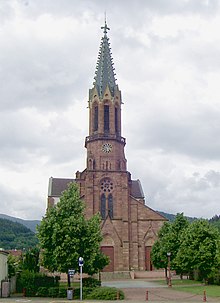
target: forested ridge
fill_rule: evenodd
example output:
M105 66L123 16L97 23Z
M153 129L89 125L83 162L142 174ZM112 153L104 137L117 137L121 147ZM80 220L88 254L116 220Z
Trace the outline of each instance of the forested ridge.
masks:
M28 228L22 224L17 222L12 221L11 219L17 219L13 217L9 217L10 219L6 219L0 218L0 248L7 249L27 249L31 247L35 247L37 245L38 241L38 240L34 232L33 232ZM208 221L220 230L220 215L215 215ZM161 214L166 217L169 221L171 221L175 220L176 215L166 213L162 212L158 212ZM197 219L198 218L194 218L188 217L187 218L190 222Z
M216 215L214 216L209 220L211 224L212 224L219 229L220 232L220 215Z
M35 234L29 229L23 225L17 222L15 222L5 219L1 219L0 217L0 248L5 249L3 250L16 249L27 249L31 247L35 247L37 245L38 241L38 240Z
M5 214L1 214L0 212L0 218L9 220L15 222L17 222L25 226L35 233L36 231L36 226L40 224L40 220L31 220L23 219L15 217L10 216Z
M210 219L208 220L209 222L210 223L216 227L220 232L220 215L215 215ZM160 211L157 212L159 213L169 220L169 221L173 222L175 220L176 216L177 215L167 213ZM198 218L194 217L183 216L190 222L191 222L195 220L198 220Z

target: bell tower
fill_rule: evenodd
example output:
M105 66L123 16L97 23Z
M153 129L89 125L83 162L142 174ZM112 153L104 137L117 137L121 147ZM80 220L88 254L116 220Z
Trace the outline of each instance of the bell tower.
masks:
M126 171L126 161L124 153L125 139L121 135L121 107L122 103L121 98L121 93L116 82L110 45L107 35L108 27L105 21L105 26L101 28L105 31L101 41L96 68L93 88L89 90L89 99L88 103L89 111L89 135L85 141L85 146L87 149L87 170L110 171Z

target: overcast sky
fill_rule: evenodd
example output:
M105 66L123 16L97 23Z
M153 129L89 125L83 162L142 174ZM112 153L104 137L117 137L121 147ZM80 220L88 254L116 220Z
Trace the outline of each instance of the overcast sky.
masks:
M122 93L123 103L122 136L126 137L127 143L125 151L129 169L133 179L140 179L146 198L146 204L153 209L171 213L184 212L185 215L208 218L220 213L220 37L220 0L113 0L109 1L99 0L0 0L0 198L0 213L27 219L40 219L45 214L49 176L74 179L76 170L84 171L86 160L86 152L83 141L88 134L88 91L92 86L100 43L105 10L107 14L107 23L111 30L107 33L110 39L117 82Z

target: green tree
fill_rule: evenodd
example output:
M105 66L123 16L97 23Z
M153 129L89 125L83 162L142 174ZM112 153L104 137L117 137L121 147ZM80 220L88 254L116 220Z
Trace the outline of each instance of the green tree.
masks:
M20 256L14 256L11 254L9 254L8 257L7 261L8 265L8 274L10 279L11 277L16 275L17 272L21 271L22 265L22 257Z
M165 222L158 234L158 239L153 246L151 254L151 259L153 264L155 268L164 268L167 278L167 270L168 260L167 253L170 252L171 254L171 268L176 270L178 267L175 261L176 256L181 242L181 236L183 232L189 224L187 220L183 215L183 213L176 215L174 222Z
M39 263L39 249L35 247L36 248L32 248L27 251L26 252L23 257L23 263L22 267L24 270L28 270L32 272L39 272L40 268Z
M179 268L186 272L199 271L201 278L206 280L213 269L219 267L219 233L217 229L209 224L207 220L202 219L192 222L188 227L183 233L181 239L181 244L176 257L175 261Z
M170 251L168 245L169 245L167 241L167 236L170 232L171 227L171 223L169 222L165 222L162 227L159 231L158 234L158 238L155 242L152 248L151 255L151 260L155 268L162 268L166 269L167 267L167 252L169 252Z
M67 190L64 191L57 205L49 209L38 227L38 236L42 250L42 265L51 271L58 271L67 273L70 268L78 269L78 257L84 257L84 264L83 271L92 274L99 271L108 264L108 258L100 252L100 243L102 240L100 225L101 221L99 213L87 220L84 215L85 206L84 205L80 198L78 185L74 183L70 183Z
M211 224L217 228L218 228L219 232L220 230L220 215L216 215L212 217L209 221Z

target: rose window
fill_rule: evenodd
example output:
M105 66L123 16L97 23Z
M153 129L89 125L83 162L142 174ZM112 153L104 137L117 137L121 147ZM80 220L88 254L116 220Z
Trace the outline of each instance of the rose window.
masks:
M112 192L113 188L113 182L109 179L104 179L101 183L101 189L104 193L108 193Z

